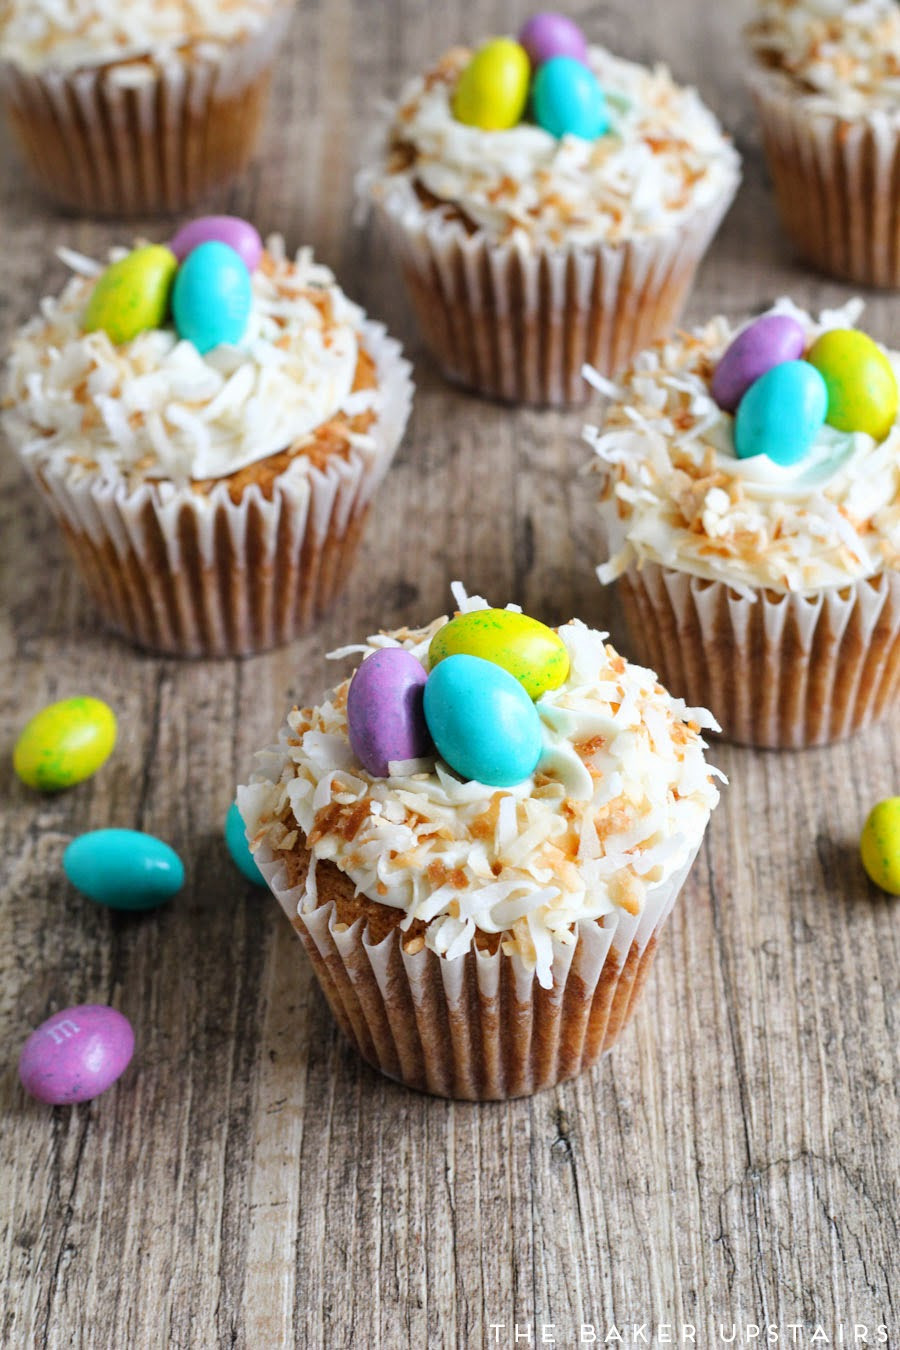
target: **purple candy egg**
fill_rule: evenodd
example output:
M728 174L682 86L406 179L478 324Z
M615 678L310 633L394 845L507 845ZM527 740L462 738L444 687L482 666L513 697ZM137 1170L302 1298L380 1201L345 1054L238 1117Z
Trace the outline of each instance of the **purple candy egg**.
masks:
M569 56L587 65L588 50L585 38L577 24L565 15L555 12L540 12L527 21L520 31L518 41L527 53L534 69L556 56Z
M389 777L388 762L419 758L432 752L433 747L424 717L423 696L427 676L424 667L411 653L402 648L385 648L377 651L365 660L353 676L347 697L347 715L350 744L364 768L374 777Z
M770 313L762 316L739 334L728 347L718 363L712 379L711 390L715 402L723 411L734 412L746 391L761 376L774 367L802 357L805 345L805 332L796 320L785 314Z
M128 1020L115 1009L104 1005L79 1005L58 1012L41 1024L26 1040L19 1061L19 1076L27 1092L42 1102L56 1105L71 1104L93 1099L112 1085L124 1071L134 1054L134 1033Z
M180 263L197 247L204 242L216 241L226 244L237 253L251 272L258 266L263 250L261 237L253 225L241 218L225 215L214 215L199 218L188 223L178 230L168 246Z

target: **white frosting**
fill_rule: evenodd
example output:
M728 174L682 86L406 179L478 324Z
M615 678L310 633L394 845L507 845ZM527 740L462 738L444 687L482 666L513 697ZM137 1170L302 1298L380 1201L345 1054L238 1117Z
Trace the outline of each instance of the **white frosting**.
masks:
M187 43L200 48L221 46L260 29L276 7L277 0L0 0L0 57L30 72L51 68L68 70L148 57L163 63Z
M900 427L896 424L881 444L864 433L844 433L823 426L809 455L792 467L779 466L763 454L739 461L734 452L733 417L717 408L708 383L717 362L739 330L720 317L690 334L681 335L642 354L616 385L586 372L611 401L603 428L585 428L606 482L600 509L612 557L597 573L605 583L645 559L748 590L760 587L800 593L843 585L900 564ZM784 299L773 308L792 315L807 329L809 344L826 329L853 326L863 306L857 300L816 320ZM900 353L887 353L899 379Z
M789 0L760 0L758 17L747 32L756 54L783 76L785 82L808 97L815 108L852 116L878 109L900 116L900 6L893 0Z
M402 95L390 132L395 158L369 179L369 192L387 193L418 185L460 211L476 225L499 236L515 238L521 245L607 242L669 230L684 215L704 208L737 185L739 159L717 122L692 89L679 89L663 66L650 70L615 57L601 47L590 47L589 61L607 96L611 130L591 143L573 135L558 139L536 125L524 123L506 131L486 131L456 121L451 105L457 80L472 53L454 48L430 73L413 81Z
M80 270L58 297L43 300L40 314L22 328L12 343L4 402L6 431L22 455L42 462L62 460L113 481L123 474L183 481L223 477L272 454L298 446L338 412L354 415L377 405L376 391L351 392L359 355L358 333L364 313L344 296L329 269L315 263L308 248L288 260L279 237L271 237L261 265L254 271L252 310L245 335L237 346L221 345L202 356L191 342L178 339L173 327L147 331L119 347L103 332L83 333L83 312L101 266L67 252L64 259ZM111 259L123 256L127 250L114 250Z
M718 797L699 728L717 726L708 712L688 708L662 690L652 672L625 662L605 643L605 636L574 620L558 629L572 666L563 686L537 700L545 749L534 775L514 787L499 789L459 780L439 758L398 764L389 779L372 778L357 762L347 738L346 681L318 709L293 710L276 746L260 755L261 769L238 797L255 846L265 838L274 850L292 850L302 831L313 858L304 906L316 906L315 861L332 860L369 898L405 911L402 931L418 919L426 923L425 942L434 952L451 958L470 950L476 931L503 934L504 949L519 953L544 986L549 986L553 940L574 943L578 921L599 918L619 907L637 914L649 889L665 884L695 852ZM423 630L374 635L362 646L343 649L335 657L401 644L426 664L430 639L447 620L444 616ZM464 610L487 607L482 597L467 598L459 587L458 598Z

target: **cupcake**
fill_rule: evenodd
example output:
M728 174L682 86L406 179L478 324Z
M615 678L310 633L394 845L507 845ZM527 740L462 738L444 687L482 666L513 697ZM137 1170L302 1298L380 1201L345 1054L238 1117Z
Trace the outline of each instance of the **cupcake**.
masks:
M722 317L643 353L616 385L594 378L611 400L604 427L587 431L604 480L600 508L609 559L597 570L602 583L619 580L633 652L656 669L673 692L708 705L732 740L766 747L804 747L844 737L883 715L900 697L900 433L896 416L900 353L887 353L853 325L863 308L858 300L816 319L784 299L773 310L737 330Z
M891 0L760 0L757 17L747 31L753 59L749 80L761 121L764 145L784 226L802 257L826 273L867 286L900 287L900 190L897 183L900 160L900 7Z
M607 374L618 370L640 349L672 329L702 256L728 207L739 180L738 155L693 90L678 88L665 68L645 69L586 42L571 20L545 13L525 25L518 42L497 38L478 49L454 48L405 89L393 114L380 162L358 180L362 199L373 202L399 261L425 341L446 377L488 395L530 405L582 404L590 393L581 373L585 361Z
M700 733L713 719L667 695L651 672L629 664L596 632L575 619L554 631L514 609L494 609L458 589L459 613L421 628L378 634L332 655L363 657L361 665L316 707L295 708L238 801L255 859L306 949L339 1026L369 1064L410 1087L444 1096L486 1101L530 1094L569 1078L598 1061L629 1022L649 972L660 931L694 858L718 797Z
M95 0L6 0L0 7L0 91L10 129L34 178L47 195L65 207L94 214L142 214L180 210L230 180L245 167L257 140L267 100L272 66L285 33L290 12L288 0L243 0L219 5L200 0L131 0L126 4L99 3Z
M329 606L352 562L373 495L399 444L410 409L412 384L398 344L343 295L332 274L304 248L292 260L276 235L264 247L251 224L217 216L190 223L166 245L114 251L108 269L68 250L61 255L75 274L59 296L46 300L13 340L3 403L6 435L59 523L83 581L109 627L142 646L177 655L214 656L250 654L292 640Z

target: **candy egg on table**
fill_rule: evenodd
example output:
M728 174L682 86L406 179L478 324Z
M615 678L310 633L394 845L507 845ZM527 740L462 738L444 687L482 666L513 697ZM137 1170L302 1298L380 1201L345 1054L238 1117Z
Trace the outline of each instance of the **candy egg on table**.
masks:
M210 215L193 220L182 226L171 239L168 246L178 261L182 262L196 247L205 242L218 241L232 248L240 257L250 272L254 271L259 264L263 251L263 243L258 231L250 222L238 217L227 215Z
M161 245L147 245L134 250L125 257L113 263L99 276L84 313L83 326L85 332L105 331L116 346L128 342L144 331L161 327L167 319L173 283L177 267L177 259L170 249Z
M825 383L818 371L807 362L794 360L773 367L754 382L744 395L738 407L734 423L734 445L739 459L765 454L779 465L790 466L800 461L808 452L824 422L828 397Z
M868 335L854 329L834 329L821 334L811 347L805 359L823 375L828 391L827 422L839 430L849 432L862 431L879 441L886 437L897 416L898 408L898 384L892 367L886 355Z
M560 55L568 56L583 63L587 63L588 53L587 42L581 30L575 22L567 16L558 12L544 11L534 15L522 26L517 39L527 53L535 69L553 57Z
M200 244L190 252L178 269L172 292L172 310L178 337L191 341L202 355L221 344L234 344L240 341L246 329L252 303L252 283L250 273L242 258L228 245L217 240L210 240Z
M175 895L184 884L185 869L177 853L168 844L149 834L131 829L107 828L88 832L74 839L66 848L63 858L64 872L73 886L98 904L118 910L139 911L155 908Z
M558 139L567 134L593 141L608 130L609 120L604 93L592 71L580 61L571 56L559 55L551 58L538 68L532 83L531 100L533 116L538 125Z
M716 404L725 411L734 412L744 394L755 381L774 366L802 358L805 344L805 332L799 322L788 315L772 313L762 316L737 335L720 359L712 378L711 391Z
M441 758L463 778L498 787L513 786L529 776L535 769L542 751L541 723L534 703L520 682L499 665L476 656L459 654L448 656L432 669L425 686L424 706L427 725Z
M247 879L259 886L267 886L266 882L252 855L247 842L243 820L236 804L232 803L226 816L224 831L227 848L234 863Z
M116 741L117 726L115 715L106 703L91 697L73 697L49 705L36 714L23 728L14 747L13 760L15 773L27 786L44 791L59 791L85 780L98 770L111 753Z
M352 678L347 697L348 734L352 749L364 768L374 777L388 777L390 762L420 758L434 752L424 713L423 698L427 675L420 661L407 650L398 647L380 649L365 659Z
M866 872L875 885L892 895L900 895L900 797L895 796L879 802L868 815L862 831L860 843L861 859Z
M486 130L506 130L516 125L522 117L526 107L531 70L527 53L519 43L507 38L498 38L485 43L474 55L461 74L453 98L453 116L460 122Z
M20 1055L19 1074L21 1082L30 1095L47 1104L64 1105L91 1100L107 1090L122 1074L131 1060L134 1049L134 1034L129 1021L117 1010L106 1005L88 1004L71 1007L56 1013L40 1025L27 1039Z
M489 660L502 667L515 677L533 700L560 686L568 675L569 659L565 644L551 628L526 615L507 609L482 609L459 614L436 632L429 646L429 660L432 668L451 654L467 654Z

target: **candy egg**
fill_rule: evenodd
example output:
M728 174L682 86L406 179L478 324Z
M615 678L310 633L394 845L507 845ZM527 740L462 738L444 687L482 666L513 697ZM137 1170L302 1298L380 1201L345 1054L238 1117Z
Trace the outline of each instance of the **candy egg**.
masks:
M557 12L539 12L527 21L520 31L517 39L527 53L534 68L538 67L555 56L562 55L568 56L583 63L587 62L588 52L586 40L581 30L575 22L566 16Z
M498 38L485 43L475 54L460 76L453 99L453 115L460 122L486 130L504 130L515 126L521 119L527 103L530 69L527 53L517 42L507 38Z
M47 1104L62 1105L91 1100L109 1088L122 1074L132 1058L134 1047L134 1034L129 1021L118 1011L108 1006L91 1004L72 1007L56 1013L40 1025L26 1040L19 1061L19 1074L22 1084L30 1095Z
M463 778L498 787L516 785L533 772L542 752L541 724L535 705L521 684L509 672L493 662L466 653L448 656L430 671L423 700L427 724L438 751L447 764Z
M775 366L802 357L805 344L804 328L787 314L765 314L739 333L726 350L718 363L711 382L711 391L716 404L725 411L734 412L744 394L759 377Z
M179 337L191 341L202 355L219 345L237 343L245 332L252 304L252 280L247 266L234 249L216 239L199 244L178 268L172 295L172 311Z
M234 863L247 879L259 886L267 886L266 882L250 851L246 838L244 824L236 803L232 803L226 816L224 831L227 848Z
M433 752L423 709L423 693L427 676L422 664L404 648L383 648L365 659L352 678L347 697L348 734L352 749L366 771L375 777L389 777L389 762L420 758Z
M560 55L551 58L537 70L532 85L532 107L534 118L538 125L558 139L568 134L592 141L606 132L609 122L604 94L594 74L580 61L570 56Z
M517 612L504 609L486 609L460 614L436 632L429 647L429 661L432 668L448 656L463 653L489 660L502 667L515 677L533 700L560 686L568 675L569 659L565 645L554 631L539 621Z
M779 465L790 466L801 460L811 447L824 422L827 405L827 388L819 372L806 362L794 360L775 366L754 382L744 395L738 407L734 423L734 445L739 459L765 454Z
M100 768L114 748L117 728L115 715L105 702L89 697L73 697L47 706L32 718L21 731L14 748L13 761L15 772L26 785L44 791L59 791L85 780Z
M227 215L209 215L189 222L179 229L169 243L169 248L180 263L197 247L204 242L218 241L232 248L240 257L251 273L258 266L263 252L263 244L259 233L251 223L238 217Z
M63 856L63 868L71 884L97 903L117 910L138 911L152 909L165 902L181 889L185 876L184 867L178 855L169 845L149 834L129 829L108 828L89 832L74 839L67 847Z
M892 895L900 895L900 797L892 797L879 802L871 811L863 827L860 843L861 859L866 872L875 885Z
M828 391L827 423L839 430L847 432L861 431L880 441L886 437L896 419L898 410L898 384L890 362L878 345L867 335L857 330L834 329L823 333L810 348L806 359L823 375Z
M83 319L84 332L105 331L115 345L130 341L143 331L160 328L166 321L177 261L170 249L161 245L148 245L137 249L108 267L99 277L90 296Z

